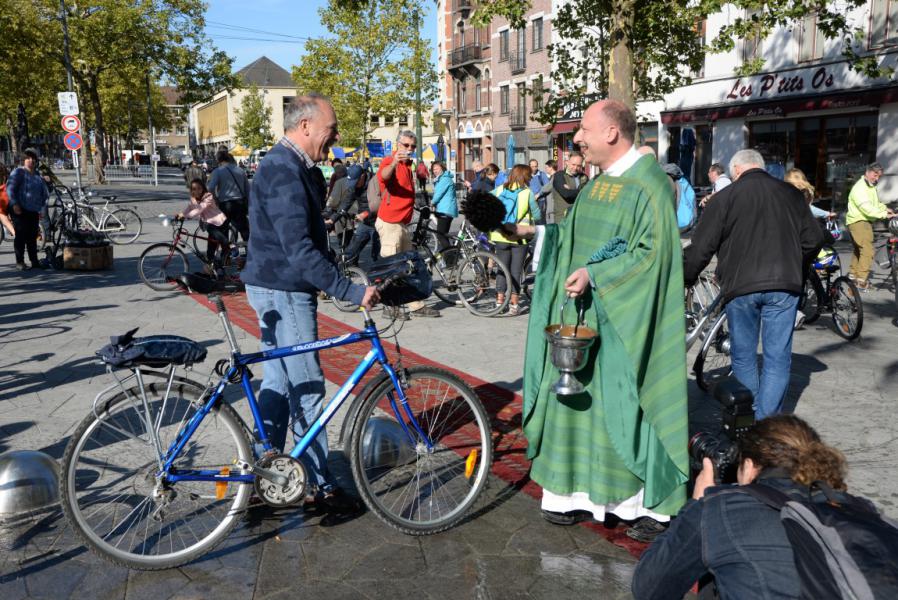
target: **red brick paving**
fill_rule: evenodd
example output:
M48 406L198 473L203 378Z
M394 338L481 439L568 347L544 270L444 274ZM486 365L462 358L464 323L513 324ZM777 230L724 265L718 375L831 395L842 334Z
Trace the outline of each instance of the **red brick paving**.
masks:
M526 442L521 427L522 396L454 368L439 363L406 349L401 349L402 364L407 367L420 365L438 367L452 372L468 383L480 398L492 421L494 456L492 473L508 483L510 488L522 491L536 500L541 498L541 487L529 478L530 462L525 458ZM333 348L319 354L325 377L330 381L339 385L346 381L360 361L359 350L352 345ZM260 331L255 313L242 293L224 296L224 300L231 322L256 338L260 338ZM638 558L646 545L633 541L624 534L624 526L609 528L597 523L582 524ZM320 313L318 317L319 338L334 337L352 332L356 329ZM192 298L214 312L216 307L204 295L192 294ZM396 345L384 339L383 345L392 362L397 355ZM372 369L360 385L364 383L377 372Z

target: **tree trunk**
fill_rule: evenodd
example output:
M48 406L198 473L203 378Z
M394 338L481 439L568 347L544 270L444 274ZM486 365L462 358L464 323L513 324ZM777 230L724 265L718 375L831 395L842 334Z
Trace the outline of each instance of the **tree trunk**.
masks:
M611 39L612 46L609 59L609 84L608 95L609 99L620 101L635 111L634 72L632 51L631 52L629 35L634 23L635 0L615 0L613 9Z
M13 162L17 161L20 151L14 120L10 115L6 115L6 125L9 133L10 147L12 154L12 160Z
M97 149L97 158L94 162L96 184L100 184L105 183L104 167L107 161L107 151L105 145L105 128L98 88L99 84L97 75L91 74L88 81L87 90L92 106L94 114L95 137Z

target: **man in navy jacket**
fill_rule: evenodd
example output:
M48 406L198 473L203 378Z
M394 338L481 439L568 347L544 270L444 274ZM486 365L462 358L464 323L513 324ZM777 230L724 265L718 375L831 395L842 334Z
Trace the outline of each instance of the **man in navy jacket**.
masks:
M317 293L322 290L333 296L370 308L379 300L376 288L357 285L345 278L329 256L327 234L320 209L326 193L326 183L315 163L325 159L331 145L339 139L336 117L330 101L316 93L295 98L285 113L285 135L268 153L260 164L253 180L249 213L250 231L247 262L241 276L246 285L247 298L259 318L262 351L317 340ZM324 400L325 384L317 353L312 352L263 363L263 381L259 394L260 412L272 445L279 453L284 451L288 425L295 441L299 440L317 415ZM327 480L327 434L323 430L303 455L311 484L317 487L323 500L335 499L338 490Z

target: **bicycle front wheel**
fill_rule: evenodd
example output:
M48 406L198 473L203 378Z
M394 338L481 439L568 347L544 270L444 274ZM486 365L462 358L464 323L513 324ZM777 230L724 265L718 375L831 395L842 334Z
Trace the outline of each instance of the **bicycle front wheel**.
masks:
M138 265L139 276L144 283L152 289L158 291L170 291L178 288L176 279L188 271L189 266L187 257L181 249L171 244L165 243L158 243L150 246L141 254Z
M854 282L845 276L835 279L831 292L831 304L833 320L836 327L836 332L842 337L850 341L856 339L860 334L863 323L863 308L859 291Z
M459 269L459 263L462 259L458 247L449 247L438 255L428 254L428 262L433 284L433 292L439 299L451 305L460 305L457 282Z
M433 534L447 529L458 523L477 499L487 482L492 456L489 419L477 395L466 383L448 371L427 367L414 367L408 370L404 390L409 407L420 430L411 421L402 407L391 380L387 379L366 397L360 399L361 404L355 415L349 440L349 453L353 476L363 500L371 511L390 526L412 535Z
M175 381L170 393L166 396L167 381L145 383L148 404L145 408L138 386L121 392L89 414L77 427L66 448L61 465L60 494L62 507L75 532L90 549L114 563L131 568L149 570L172 568L200 557L224 539L238 521L249 500L252 484L225 482L172 481L158 474L161 457L156 450L155 439L164 452L197 414L204 387L187 380ZM249 439L239 418L230 406L221 402L201 422L172 467L181 472L198 469L233 475L242 474L233 464L236 459L253 462Z
M802 296L799 301L799 309L804 313L805 317L804 322L810 324L816 321L821 314L825 298L825 294L821 280L816 270L811 269L808 274L803 284Z
M103 232L109 241L116 244L129 244L133 242L138 238L142 231L142 222L138 214L133 210L125 208L121 208L111 212L103 224Z
M367 275L361 268L354 266L348 266L343 269L343 274L355 284L366 286L370 285ZM359 310L359 305L352 302L338 299L333 296L332 301L336 308L343 312L354 312Z
M696 377L696 383L702 390L707 391L718 381L729 376L732 372L732 365L730 349L731 342L728 329L726 314L722 313L715 322L708 334L695 361L693 369Z
M478 316L492 316L500 313L507 307L510 297L509 293L504 293L504 299L500 302L494 279L498 279L501 274L505 279L507 288L511 290L511 276L508 267L495 255L489 252L477 251L470 256L459 269L457 282L459 298L469 311Z

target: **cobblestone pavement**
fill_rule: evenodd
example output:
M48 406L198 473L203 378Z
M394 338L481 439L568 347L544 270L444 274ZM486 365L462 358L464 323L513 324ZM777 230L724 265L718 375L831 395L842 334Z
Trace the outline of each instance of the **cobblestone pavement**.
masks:
M80 547L57 510L0 523L0 598L111 598L274 598L278 597L383 598L412 594L436 598L626 597L635 560L628 551L609 542L603 526L560 528L544 523L522 477L512 483L495 476L473 517L457 528L437 536L418 538L395 532L368 513L343 523L295 509L248 518L213 554L179 569L148 573L113 566ZM176 185L159 190L115 187L122 203L134 206L144 219L144 234L133 246L117 247L114 270L93 273L14 271L11 244L0 244L0 451L36 448L58 459L76 423L86 414L94 395L111 381L92 355L110 337L140 324L142 334L157 332L177 333L196 339L209 349L208 366L227 354L216 315L187 295L155 293L138 282L135 261L147 244L163 240L167 234L154 216L180 208L182 192ZM793 406L849 457L851 488L872 498L892 516L898 516L898 494L892 457L898 449L894 403L898 393L898 329L890 290L878 289L864 296L866 320L860 341L848 344L834 334L828 316L796 334L790 400ZM442 319L408 322L399 336L405 349L512 392L520 392L524 318L479 319L456 307L441 306ZM320 312L350 326L360 326L359 315L341 313L325 302ZM691 403L697 408L707 403L706 397L690 382ZM238 340L246 350L257 343L249 333L238 328ZM334 451L331 464L346 479L345 459ZM510 416L506 436L519 436L519 423Z

